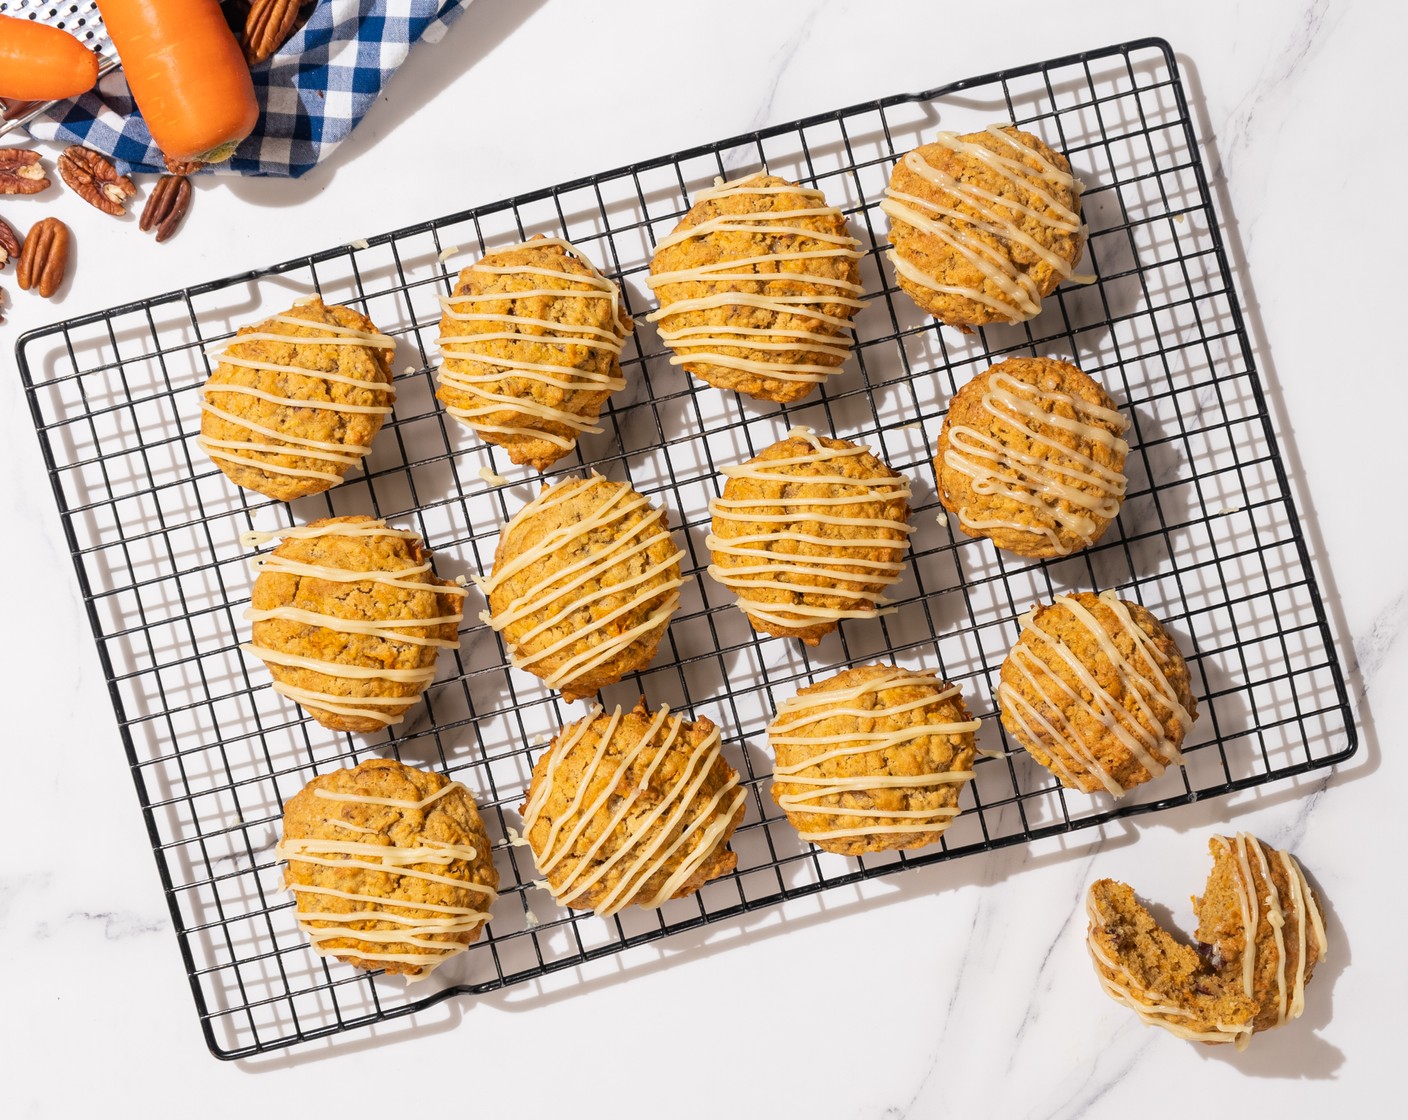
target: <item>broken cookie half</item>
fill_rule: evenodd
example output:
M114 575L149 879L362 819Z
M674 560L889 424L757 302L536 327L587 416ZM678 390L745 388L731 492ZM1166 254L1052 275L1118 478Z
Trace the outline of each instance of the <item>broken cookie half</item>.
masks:
M1127 885L1106 878L1091 885L1086 901L1090 922L1086 943L1106 993L1135 1011L1145 1023L1161 1026L1179 1037L1211 1044L1232 1042L1240 1051L1254 1032L1278 1026L1303 1013L1304 988L1327 949L1323 915L1300 866L1293 857L1243 833L1233 837L1213 836L1209 845L1215 862L1202 899L1194 898L1198 945L1196 950L1161 928Z

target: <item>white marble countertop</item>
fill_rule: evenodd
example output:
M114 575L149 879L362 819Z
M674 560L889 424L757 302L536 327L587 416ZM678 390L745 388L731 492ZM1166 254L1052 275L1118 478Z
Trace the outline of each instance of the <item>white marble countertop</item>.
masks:
M94 1103L118 1115L249 1116L267 1101L285 1110L449 1109L479 1116L541 1116L570 1106L584 1116L1083 1117L1345 1113L1376 1116L1397 1078L1389 1016L1408 996L1394 938L1402 907L1378 867L1408 834L1396 791L1408 761L1380 749L1380 730L1407 724L1408 520L1369 501L1397 473L1408 384L1387 362L1400 294L1384 266L1408 252L1401 223L1385 215L1408 159L1391 139L1408 18L1400 4L1192 0L1177 6L1102 1L1058 8L1019 0L983 16L918 1L784 4L477 0L443 43L421 49L341 152L303 180L204 183L187 227L163 247L66 195L0 204L17 226L53 211L74 227L75 278L53 306L11 289L0 334L3 518L12 535L3 563L10 635L4 661L17 720L9 734L9 845L0 851L0 931L9 965L1 1029L8 1116L71 1116ZM1003 850L831 892L721 939L698 935L633 951L629 969L598 968L581 982L452 1001L417 1017L237 1064L218 1063L206 1051L12 354L22 329L220 276L773 122L1145 35L1163 35L1180 54L1262 371L1353 694L1362 747L1347 766L1032 846ZM1255 1039L1247 1052L1193 1046L1140 1024L1100 992L1083 950L1082 891L1094 877L1122 877L1187 923L1186 896L1202 888L1208 834L1247 829L1299 855L1327 900L1331 955L1314 977L1303 1019ZM591 77L594 93L563 92L567 74Z

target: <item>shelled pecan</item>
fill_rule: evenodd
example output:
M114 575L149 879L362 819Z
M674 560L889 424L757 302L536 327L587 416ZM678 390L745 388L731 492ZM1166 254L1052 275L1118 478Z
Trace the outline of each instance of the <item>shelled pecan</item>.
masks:
M188 176L197 172L206 165L199 161L176 161L163 153L163 160L168 171L171 175Z
M40 295L47 298L53 295L62 284L67 267L70 237L68 227L56 217L43 218L31 228L25 239L17 267L17 281L22 290L37 288Z
M65 183L91 205L113 216L125 215L125 202L136 194L135 186L129 178L118 175L112 164L98 152L77 145L67 148L58 160L58 169Z
M18 260L21 252L21 242L16 231L8 222L0 217L0 271L4 270L10 260Z
M38 152L26 149L9 148L0 150L0 194L13 195L18 194L25 195L37 193L46 189L51 185L43 170Z
M156 228L156 242L163 242L173 234L183 219L189 207L193 192L189 179L184 175L167 175L161 177L153 189L143 210L139 225L143 233Z
M250 0L241 42L248 63L253 66L271 57L291 35L297 22L303 0Z

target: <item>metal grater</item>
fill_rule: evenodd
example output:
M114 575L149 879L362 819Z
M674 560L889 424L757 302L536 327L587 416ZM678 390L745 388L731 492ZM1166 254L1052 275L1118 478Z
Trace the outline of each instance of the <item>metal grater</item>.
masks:
M94 0L78 2L53 3L49 0L0 0L0 13L19 18L27 18L70 32L96 52L100 58L99 76L118 68L120 64ZM24 125L48 108L54 102L11 102L0 98L0 136Z

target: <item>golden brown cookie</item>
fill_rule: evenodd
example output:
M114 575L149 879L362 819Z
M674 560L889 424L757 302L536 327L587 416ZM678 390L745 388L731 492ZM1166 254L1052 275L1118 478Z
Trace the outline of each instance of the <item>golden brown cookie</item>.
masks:
M490 607L480 618L502 634L513 666L538 676L570 701L586 697L650 662L680 600L682 551L675 546L665 514L627 485L594 475L586 479L570 478L551 485L512 518L500 536L490 577L479 582Z
M1088 895L1088 948L1106 993L1135 1010L1144 1022L1162 1027L1183 1038L1210 1043L1234 1042L1239 1050L1246 1046L1252 1033L1280 1026L1303 1013L1305 986L1328 947L1321 908L1296 859L1244 833L1231 837L1214 836L1209 844L1215 863L1202 898L1193 900L1198 920L1198 952L1160 928L1127 885L1106 879L1093 883Z
M819 192L771 175L759 174L702 191L674 231L657 245L647 281L661 305L647 320L659 323L660 338L675 352L670 360L708 383L767 400L789 403L805 396L846 360L851 348L850 321L861 301L858 241L848 234L844 215Z
M561 731L535 765L522 813L525 837L554 898L562 905L607 916L633 904L651 909L690 893L736 867L737 857L726 845L745 811L745 795L737 774L722 755L719 730L708 718L689 723L663 706L652 714L642 700L633 711L605 713L599 708Z
M541 237L495 252L461 271L453 295L441 298L440 347L443 359L438 376L437 396L448 412L488 442L504 447L513 462L544 470L575 447L579 435L603 431L595 423L609 394L625 386L619 361L625 338L634 328L615 283L604 277L578 249L562 239Z
M286 502L331 488L367 454L395 399L390 362L395 343L361 314L314 298L251 327L242 328L218 355L216 367L202 389L201 435L196 439L218 468L237 485Z
M1117 797L1182 762L1180 747L1197 714L1186 664L1174 641L1149 611L1109 592L1062 595L1023 618L1021 637L1001 666L997 697L1004 729L1067 787L1093 793L1102 789Z
M944 131L897 162L881 207L891 220L889 255L902 290L940 322L966 330L990 323L1017 323L1036 316L1042 299L1069 277L1084 247L1086 232L1080 214L1080 186L1072 177L1068 161L1036 137L1011 126L992 125L982 132L960 135Z
M727 479L722 496L711 501L712 531L705 542L711 551L710 576L738 595L738 605L757 632L795 638L814 646L844 618L874 618L885 604L883 589L901 580L909 534L909 482L866 448L846 441L817 437L805 428L796 430L743 465L723 468Z
M440 648L456 648L465 592L455 584L435 577L421 538L413 531L394 529L366 516L324 519L277 534L249 534L248 543L263 543L281 534L281 544L254 562L258 573L247 618L253 621L252 643L241 647L264 661L274 676L274 690L298 703L319 723L333 730L370 732L398 723L434 678Z
M804 688L780 705L767 734L775 756L772 796L802 838L826 850L849 856L892 849L913 849L936 843L958 812L959 791L973 777L974 735L981 723L968 713L959 689L932 674L878 664L848 669Z
M968 536L988 537L997 547L1031 558L1063 556L1096 542L1119 511L1127 485L1123 467L1129 444L1121 437L1129 424L1105 390L1074 365L1048 358L1013 358L994 366L962 387L953 397L940 433L934 462L940 500Z
M284 884L296 897L297 920L315 951L364 969L380 969L418 980L477 940L495 899L499 881L489 841L471 793L458 782L387 759L373 759L356 767L318 776L286 803L277 857L287 861Z

